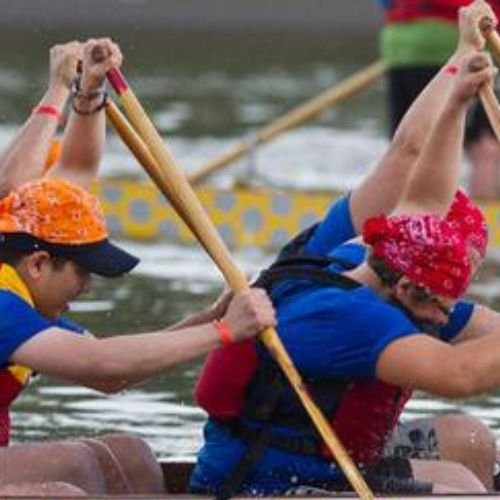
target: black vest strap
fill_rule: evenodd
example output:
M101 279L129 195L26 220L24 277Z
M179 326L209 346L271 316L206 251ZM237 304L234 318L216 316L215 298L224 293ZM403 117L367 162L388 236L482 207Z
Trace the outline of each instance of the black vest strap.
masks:
M226 479L217 496L217 500L227 500L237 491L247 475L254 469L268 446L272 446L293 453L316 454L318 439L316 428L311 427L311 440L286 438L272 434L271 425L276 423L289 424L303 428L310 422L296 395L291 396L295 405L297 416L293 421L285 419L277 411L284 394L292 390L277 364L270 359L260 363L249 390L249 397L243 417L259 424L257 428L246 425L242 419L225 425L244 442L248 444L247 451ZM285 280L306 280L322 286L339 288L348 290L360 287L359 283L339 273L330 271L326 268L334 262L346 268L353 268L352 264L331 258L301 255L291 255L287 252L282 252L281 258L261 273L253 285L264 288L270 294L274 285ZM344 378L339 378L322 385L320 381L306 381L313 396L322 400L320 407L323 411L333 412L332 401L336 404L349 381ZM301 234L299 244L303 243ZM258 396L252 397L252 392ZM321 390L326 385L325 390Z
M345 268L349 268L353 265L344 261L327 257L303 256L298 257L291 257L279 260L274 263L267 269L261 272L253 284L253 286L264 288L270 294L274 285L285 280L305 280L325 286L330 286L345 289L352 289L360 286L359 283L344 275L327 269L328 266L335 263Z
M217 500L226 500L232 497L246 477L248 473L252 470L261 458L266 448L268 447L271 436L271 430L269 426L265 426L257 431L252 437L251 443L245 453L227 478L216 496ZM259 418L263 421L267 422L270 418L274 410L281 395L281 378L277 376L269 380L266 393L266 400L259 408ZM238 422L234 422L230 424L230 429L233 433L238 434Z
M278 256L278 261L289 257L294 257L303 254L306 245L316 230L320 223L316 223L306 228L288 242L281 250Z

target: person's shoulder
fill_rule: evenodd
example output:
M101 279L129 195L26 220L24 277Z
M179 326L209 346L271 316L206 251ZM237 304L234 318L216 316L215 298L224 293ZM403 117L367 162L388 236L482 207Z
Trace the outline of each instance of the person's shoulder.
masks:
M50 321L45 318L27 302L16 294L6 290L0 290L0 366L5 365L19 346L35 335L45 330L51 326Z
M363 307L363 312L366 316L366 318L374 322L381 321L389 322L389 321L405 323L406 324L414 324L408 316L406 312L400 307L398 305L383 297L372 288L368 286L363 286L358 289L356 298Z
M343 269L352 269L360 264L364 261L366 254L366 246L362 243L360 239L356 238L343 243L332 250L328 255L331 258L335 260L335 263L339 265Z
M390 312L399 312L397 308L390 304L373 289L360 283L359 286L349 287L342 287L332 286L322 287L312 294L310 299L318 305L322 304L321 308L326 308L343 313L357 311L355 322L369 320L369 316L366 314L381 316Z
M4 310L9 311L10 315L12 312L12 308L17 309L15 310L24 309L27 311L32 311L36 313L32 306L21 297L11 291L3 289L0 289L0 310Z

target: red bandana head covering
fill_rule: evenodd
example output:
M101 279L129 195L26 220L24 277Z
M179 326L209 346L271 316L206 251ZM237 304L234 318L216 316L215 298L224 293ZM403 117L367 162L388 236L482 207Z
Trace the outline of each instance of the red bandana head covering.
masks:
M446 216L446 219L453 228L461 232L466 244L478 252L483 259L486 255L486 251L488 242L488 229L484 215L480 208L471 200L463 190L459 189L456 193L454 199Z
M432 293L452 298L458 298L465 292L470 282L471 270L471 263L462 234L451 226L449 222L436 215L413 214L390 217L383 215L369 219L365 222L363 230L363 240L372 247L372 255L381 258L393 269L401 272L417 285L428 288Z

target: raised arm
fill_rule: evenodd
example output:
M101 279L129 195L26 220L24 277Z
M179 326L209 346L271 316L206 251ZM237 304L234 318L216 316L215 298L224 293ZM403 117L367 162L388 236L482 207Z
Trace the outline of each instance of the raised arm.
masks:
M33 112L0 158L0 197L4 196L12 189L24 183L41 177L46 158L50 149L51 141L57 129L62 112L69 95L71 83L76 73L77 62L81 54L81 46L79 42L74 41L66 44L56 45L50 49L50 62L49 81L47 91Z
M84 44L83 51L82 74L74 93L72 111L64 134L61 157L58 164L46 174L53 177L63 177L70 181L88 188L96 176L102 156L105 140L105 84L106 72L113 67L120 67L122 60L122 55L119 47L108 38L96 39L91 39ZM100 48L103 59L99 61L93 60L96 47Z
M454 70L466 54L484 47L484 41L478 29L479 20L485 16L496 19L489 5L482 0L477 0L467 7L460 9L459 19L460 35L456 51L414 102L401 122L387 151L361 183L351 194L351 211L355 229L359 233L365 220L369 217L382 213L391 213L399 202L426 141L434 127L454 86Z
M456 76L456 81L452 92L446 103L444 108L416 163L401 200L395 211L400 213L423 212L433 212L445 216L457 189L459 172L461 166L462 150L466 113L469 106L482 86L490 84L496 71L491 64L491 60L487 54L478 52L465 58Z

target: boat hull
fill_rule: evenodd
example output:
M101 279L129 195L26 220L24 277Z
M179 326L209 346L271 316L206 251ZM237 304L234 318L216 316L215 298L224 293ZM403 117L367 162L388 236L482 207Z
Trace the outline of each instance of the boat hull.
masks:
M160 463L164 472L165 484L168 495L164 498L205 498L202 496L189 495L187 492L187 487L189 476L195 463L187 461L164 461ZM431 498L461 499L468 498L466 499L499 498L498 492L493 494L459 495L449 494L443 495L413 495L409 497L405 497L397 495L398 500L421 498ZM307 498L360 498L355 493L344 493L338 494L332 493L325 497L325 495L317 496L306 496L308 497L293 496L294 499ZM376 496L377 499L394 499L394 496ZM238 496L232 498L246 498ZM281 498L291 498L289 496Z

